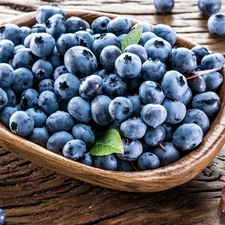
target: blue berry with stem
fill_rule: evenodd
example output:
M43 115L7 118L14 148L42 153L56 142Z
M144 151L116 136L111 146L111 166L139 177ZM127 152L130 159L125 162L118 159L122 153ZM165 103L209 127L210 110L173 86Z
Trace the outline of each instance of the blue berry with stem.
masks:
M161 146L155 146L153 150L151 151L159 158L160 162L160 166L165 166L173 163L180 159L181 155L180 152L173 143L169 142L163 142Z

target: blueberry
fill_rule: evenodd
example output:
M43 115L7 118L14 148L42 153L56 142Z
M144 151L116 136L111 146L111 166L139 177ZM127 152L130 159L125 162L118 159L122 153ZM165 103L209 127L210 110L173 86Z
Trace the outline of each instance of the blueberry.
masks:
M142 64L140 58L136 55L132 53L126 52L127 53L123 53L116 59L115 64L115 69L118 75L123 78L127 79L131 79L137 76L138 76L141 71L141 66Z
M79 92L80 96L86 99L92 99L98 95L101 94L101 91L103 87L103 81L101 77L97 75L91 75L84 79L84 80L81 84L79 88Z
M172 100L167 98L165 98L162 104L166 109L167 111L167 117L165 121L166 123L171 124L177 124L181 122L184 118L186 114L186 106L181 102L176 100Z
M175 100L180 100L184 94L185 94L188 89L188 84L186 78L180 73L174 70L171 70L167 72L166 73L163 77L161 84L161 86L165 95L169 98Z
M201 77L204 79L206 86L206 91L214 91L214 92L218 90L218 89L221 85L223 81L223 77L221 73L219 72L210 72L212 73L205 74Z
M65 66L66 65L62 65L57 67L56 67L53 72L53 79L55 80L61 75L65 73L68 73L69 72Z
M134 140L125 138L126 139L122 138L123 148L124 148L124 152L123 154L119 153L116 154L118 158L123 159L121 160L133 161L137 160L139 158L143 151L142 145L138 140Z
M183 121L183 123L194 123L198 125L202 130L204 135L209 130L210 126L210 121L208 117L202 110L198 109L188 109L186 113L186 115Z
M135 170L131 163L130 162L130 161L119 159L121 158L117 158L118 166L117 165L117 170L120 171L126 172L133 171Z
M15 74L13 82L11 86L13 91L17 94L21 94L24 90L28 88L32 88L34 83L34 78L33 74L30 69L24 68L23 67L21 68L15 69L14 72Z
M5 91L1 88L0 89L0 111L6 107L8 103L8 97Z
M168 13L173 9L175 2L174 0L154 0L154 7L156 8L157 12L162 13Z
M116 46L112 45L110 45L103 48L100 54L100 62L103 68L107 70L112 71L115 69L115 62L118 57L122 54L121 50Z
M166 65L159 60L160 59L154 58L149 58L142 64L141 73L141 74L144 80L149 80L157 82L161 82L162 79L166 72Z
M21 107L25 110L29 108L36 107L38 106L39 94L35 89L31 88L28 88L24 90L21 95L20 99L20 103Z
M144 152L139 158L137 162L138 163L138 167L142 170L146 170L158 168L160 165L160 161L158 157L158 155L157 157L154 153L148 152Z
M9 120L12 114L18 110L14 107L8 106L6 106L0 113L0 120L2 123L4 125L9 128Z
M120 133L125 137L131 139L140 139L144 136L147 129L147 125L143 122L141 118L137 117L131 117L126 120L123 121L120 126Z
M98 63L96 58L92 51L85 47L81 46L73 46L75 47L71 47L69 50L68 49L64 56L64 61L65 65L69 72L70 72L81 78L84 77L88 76L92 74L96 71Z
M216 68L216 69L220 70L223 66L225 62L224 56L220 53L217 52L213 53L215 52L211 53L203 57L201 61L201 66L203 70L212 69Z
M11 40L3 39L4 40L0 40L0 63L7 63L13 58L15 45L14 44Z
M167 116L167 112L164 106L163 106L159 104L147 104L145 105L144 105L141 111L141 117L144 122L149 126L154 127L154 128L162 124L166 120Z
M164 149L160 146L155 146L152 152L159 158L160 162L160 166L165 166L173 163L180 159L181 155L179 151L174 145L173 143L167 142L163 142L163 145Z
M197 59L195 55L192 51L185 47L178 47L180 48L173 49L171 56L169 60L170 65L171 69L175 70L179 72L184 75L192 73L196 68L197 66Z
M38 107L32 107L34 108L30 108L26 110L26 113L30 115L33 118L34 122L34 127L42 127L46 125L47 116L45 112L43 112L43 110Z
M31 69L35 78L39 81L43 80L44 79L48 79L52 78L53 71L53 67L49 61L42 59L37 60L34 64L33 63L32 69Z
M17 103L16 95L14 91L10 88L4 88L4 92L5 91L7 95L8 101L6 106L10 106L15 107Z
M86 47L91 50L92 48L92 47L94 40L93 36L87 31L84 31L83 30L75 32L75 34L78 39L78 45Z
M0 63L0 87L2 88L6 88L10 87L13 82L14 78L15 75L14 70L9 64L5 63Z
M80 81L78 78L78 77L71 73L64 73L55 80L54 85L54 91L57 97L61 100L68 101L73 97L78 95L79 93Z
M164 139L164 142L171 142L172 141L172 137L174 132L174 128L175 129L173 125L165 123L162 124L162 125L164 128L166 132L166 135Z
M35 13L35 17L38 23L45 23L48 19L49 18L53 15L56 14L60 14L64 16L65 15L64 10L63 10L55 4L46 4L48 5L43 5L38 7Z
M107 95L112 99L118 96L122 96L126 95L128 89L126 80L122 78L115 73L110 73L110 74L104 77L103 80L103 85L102 92Z
M190 49L193 53L194 52L195 55L197 60L197 65L200 65L201 63L201 61L204 56L209 54L209 52L204 46L198 45Z
M113 45L121 49L121 43L117 36L115 34L111 33L103 33L96 37L94 41L92 46L92 50L97 59L99 60L100 54L101 52L106 46Z
M87 28L87 24L85 20L79 17L75 16L73 16L69 17L66 21L66 33L74 33L78 31L83 30L85 31Z
M16 134L22 137L25 137L32 133L32 132L34 128L34 121L32 117L27 113L24 111L17 111L11 115L9 122L9 127L12 133Z
M3 225L4 225L6 218L6 214L4 210L0 208L0 224Z
M116 121L119 122L121 122L127 119L132 115L133 111L133 106L131 102L128 98L121 96L114 98L110 103L108 108L110 116Z
M144 32L142 33L138 44L144 47L145 43L149 40L158 36L151 31L147 31L149 32Z
M94 19L91 25L91 27L93 31L94 35L95 34L107 33L107 27L108 23L112 20L109 17L105 16L99 16L98 18Z
M75 139L78 139L83 141L87 147L91 147L95 142L95 137L94 133L92 129L89 125L79 123L79 124L74 125L74 127L72 129L72 134Z
M91 114L92 118L95 122L96 123L100 125L108 125L113 120L112 117L111 117L108 109L111 102L111 99L106 95L98 95L98 96L94 98L91 102Z
M137 94L132 95L128 96L128 98L131 102L133 106L133 112L132 116L135 117L140 117L141 114L140 114L143 107L144 106L142 102L141 101L140 96Z
M214 36L220 37L224 37L225 35L225 31L224 27L225 23L225 14L223 13L218 13L211 15L208 20L207 25L207 26L209 33L213 35Z
M49 115L46 121L46 126L47 130L51 133L54 133L58 131L65 131L70 132L75 124L75 122L71 115L67 112L61 111L59 110Z
M59 66L65 65L64 64L64 56L59 53L56 47L54 47L52 53L48 56L45 58L52 64L53 68L54 69L55 69Z
M57 40L61 35L61 34L65 33L67 28L66 24L66 20L64 16L60 14L55 14L48 18L48 19L45 23L46 28L46 32L52 36L53 38Z
M58 51L61 55L64 55L68 49L74 46L76 46L80 43L79 42L77 35L73 33L65 33L63 34L57 39L56 43L56 47Z
M107 32L115 34L117 36L122 35L120 34L125 34L129 32L131 30L132 24L130 19L122 16L119 16L115 18L110 21L107 26Z
M30 33L30 34L26 36L23 42L23 43L25 47L26 48L30 48L30 44L31 40L36 34L37 33Z
M47 142L47 149L57 154L61 155L64 153L62 153L64 145L69 141L73 139L73 137L69 132L65 131L59 131L54 133L49 137L49 138Z
M164 24L158 24L154 26L151 31L157 35L157 36L162 38L170 43L172 47L176 42L176 38L177 38L176 32L171 26Z
M145 104L153 103L157 104L161 104L163 101L165 97L165 96L161 87L160 84L153 81L144 81L141 85L139 89L139 94L141 101Z
M27 26L22 26L20 27L21 33L21 43L23 44L25 39L31 32L31 28Z
M179 101L183 103L187 106L191 101L193 96L193 94L190 88L188 88L188 89L184 94Z
M80 123L84 123L86 124L90 122L91 120L91 106L90 102L83 98L79 96L75 96L68 102L68 106L67 107L70 114L75 120L76 121Z
M145 43L144 46L144 47L146 50L149 58L157 58L162 62L164 63L167 62L170 57L172 53L172 48L169 42L168 42L160 37L154 37L156 38L152 38Z
M142 27L142 33L149 32L152 30L152 29L149 24L149 23L141 21L139 22L138 22L134 25L132 26L132 30L138 28L138 27Z
M37 58L36 57L29 48L22 48L15 52L15 53L12 59L12 60L11 64L14 69L20 68L22 67L27 68L31 70L31 69Z
M41 127L35 127L30 135L26 137L27 140L37 144L45 148L47 147L47 143L50 136L50 135L45 126Z
M86 147L85 143L81 140L77 139L75 139L68 141L64 146L62 152L65 157L73 160L78 161L83 158L85 153L86 153Z
M46 25L45 24L37 23L33 25L30 29L30 33L41 33L46 32Z
M135 77L128 80L126 79L124 79L126 82L127 83L128 95L133 95L138 93L139 91L139 89L141 85L144 81L144 80L141 73L139 75Z
M124 50L124 52L127 52L132 53L136 55L140 58L141 62L144 63L148 58L148 56L145 48L142 46L138 44L131 44L127 46Z
M51 114L55 112L59 109L59 104L58 100L56 96L52 91L47 90L42 92L41 92L39 96L39 99L38 104L41 108L47 115Z
M182 151L186 151L191 150L199 146L202 141L203 137L203 132L202 130L197 124L193 123L185 123L181 125L174 131L173 138L172 142L178 149Z
M220 98L216 93L211 91L206 91L208 92L201 93L194 96L192 100L192 108L196 108L201 110L208 116L212 116L219 111L221 104Z
M54 39L50 34L46 33L37 33L31 38L30 45L30 49L33 54L41 58L44 57L51 55L55 46L55 41Z
M92 155L88 154L90 153L88 152L86 153L85 153L81 159L78 161L81 163L89 166L93 166L94 164Z
M222 4L221 0L207 1L209 0L198 0L198 7L201 13L207 16L210 16L219 12L222 5Z
M21 31L19 27L15 24L8 23L0 27L0 40L2 40L6 39L11 40L14 44L15 46L19 44L21 44L22 39L21 38Z
M148 145L151 146L155 146L162 142L164 139L166 135L166 132L163 126L161 125L158 126L154 128L152 127L148 127L146 132L143 138L144 138L144 142Z
M202 76L199 76L188 80L188 85L191 90L193 94L197 94L202 93L206 91L206 85L205 81Z
M40 93L47 90L50 91L54 92L54 81L51 79L44 79L42 80L41 80L38 86L38 89L39 93Z
M117 170L117 166L118 166L117 160L114 154L108 154L110 155L99 156L95 156L93 160L94 162L95 167L106 170Z

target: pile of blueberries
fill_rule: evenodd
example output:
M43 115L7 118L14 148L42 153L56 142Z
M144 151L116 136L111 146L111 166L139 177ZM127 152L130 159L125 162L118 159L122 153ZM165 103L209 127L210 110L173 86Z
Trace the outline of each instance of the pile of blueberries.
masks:
M142 22L132 25L130 19L122 16L111 19L105 16L99 16L90 25L84 19L74 16L66 18L63 10L55 5L45 5L39 7L36 12L37 23L31 27L6 24L0 27L0 121L14 133L51 151L87 165L108 170L128 171L153 169L173 163L192 150L199 146L208 130L211 122L219 110L221 103L217 91L223 81L223 77L219 71L224 66L224 58L222 54L214 52L210 52L202 46L197 46L190 49L175 46L177 37L176 32L169 25L159 24L151 28L147 23ZM95 142L104 132L111 128L119 130L124 148L124 154L114 153L102 156L92 156L89 152ZM139 43L131 43L122 51L121 43L128 32L142 26L142 31ZM216 70L190 79L191 74L210 69Z

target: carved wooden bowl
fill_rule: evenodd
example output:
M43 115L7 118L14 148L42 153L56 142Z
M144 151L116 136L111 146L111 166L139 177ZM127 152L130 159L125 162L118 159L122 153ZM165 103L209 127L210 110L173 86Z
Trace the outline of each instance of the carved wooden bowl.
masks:
M0 145L5 148L17 154L22 157L42 166L70 177L96 185L113 189L132 192L156 192L166 190L185 183L195 177L208 166L211 161L215 158L223 146L225 138L225 108L224 104L225 100L225 83L224 81L219 91L219 95L221 99L221 108L215 119L211 125L210 129L205 136L202 143L199 147L176 162L170 165L152 170L129 172L109 171L87 166L51 152L12 133L4 126L0 122ZM100 16L105 15L111 18L117 17L116 15L89 11L65 10L67 18L71 16L78 16L91 23L95 19ZM35 12L31 12L23 15L11 20L1 22L0 26L6 23L13 23L21 26L25 25L30 27L36 23ZM178 36L176 45L191 48L198 44L188 40L184 37ZM133 24L141 21L136 20L132 20ZM221 72L225 76L224 67Z

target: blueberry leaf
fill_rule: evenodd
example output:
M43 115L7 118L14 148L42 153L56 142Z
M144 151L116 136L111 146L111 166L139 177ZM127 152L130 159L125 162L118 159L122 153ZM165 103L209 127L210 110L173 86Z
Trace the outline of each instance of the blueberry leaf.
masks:
M107 155L113 153L119 153L123 154L124 152L122 141L120 135L118 131L114 129L109 129L97 140L92 148L89 152L91 155L100 156Z
M122 40L121 42L122 46L122 52L124 52L125 48L130 45L133 44L138 44L141 37L142 32L142 28L141 26L132 30L127 34L125 36Z

